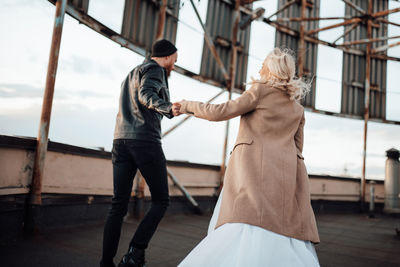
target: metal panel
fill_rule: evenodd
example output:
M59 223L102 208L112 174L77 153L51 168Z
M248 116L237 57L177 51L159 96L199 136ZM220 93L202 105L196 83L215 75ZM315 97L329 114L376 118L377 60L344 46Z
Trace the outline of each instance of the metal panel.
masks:
M230 0L214 0L210 2L209 0L207 13L206 28L213 40L217 51L226 69L230 66L232 47L231 43L233 22L234 3ZM235 83L235 87L244 90L245 88L244 84L247 76L248 56L250 36L250 26L243 30L239 30L238 37L238 52L236 68ZM204 45L201 64L200 75L217 81L221 83L226 84L224 77L208 46ZM241 18L247 16L245 13L241 12Z
M157 29L159 22L159 12L161 4L161 0L126 0L125 4L121 35L129 40L136 45L143 48L149 52L151 51L152 45L156 38ZM164 39L167 39L173 43L176 41L177 25L177 20L179 13L180 0L168 0L164 31Z
M86 15L88 12L89 0L68 0L68 4L85 13Z
M318 45L306 41L305 44L304 70L304 75L310 80L316 75L317 61ZM284 47L289 48L295 52L295 56L298 57L299 37L297 36L292 36L280 31L277 28L275 38L275 47ZM284 18L301 17L301 1L299 1L289 7L277 15L278 18ZM307 4L306 13L306 17L319 17L320 0L316 0ZM310 92L302 102L303 105L309 107L315 108L315 96L316 84L314 81ZM318 20L314 21L309 21L305 22L305 31L318 28L319 24ZM299 31L300 27L300 22L285 22L281 24L289 27L294 30ZM285 0L278 0L278 9L285 5L288 2Z
M370 118L386 118L386 88L387 64L387 60L375 59L373 58L371 61L371 85L370 100L371 98L370 107ZM388 36L388 24L381 23L379 28L372 27L372 37ZM380 0L378 1L374 1L374 5L373 10L375 12L388 9L388 0L384 1ZM383 45L386 45L388 41L387 40L383 41L372 43L372 49L376 48Z
M362 116L364 115L365 99L365 89L366 67L365 56L352 55L344 52L343 55L342 94L341 113ZM372 58L370 71L371 75L370 80L371 89L370 94L370 103L369 116L372 118L385 118L386 114L386 76L387 60ZM367 28L366 24L361 24L344 38L345 42L353 41L367 38ZM388 36L387 24L380 23L378 27L372 27L372 38ZM373 13L388 9L388 0L375 0L373 3ZM367 11L368 7L368 1L358 0L353 0L354 3ZM361 15L356 10L346 5L345 14L354 16ZM387 44L387 40L372 43L372 49L383 45ZM359 44L352 47L366 51L366 44ZM351 25L345 27L347 30Z

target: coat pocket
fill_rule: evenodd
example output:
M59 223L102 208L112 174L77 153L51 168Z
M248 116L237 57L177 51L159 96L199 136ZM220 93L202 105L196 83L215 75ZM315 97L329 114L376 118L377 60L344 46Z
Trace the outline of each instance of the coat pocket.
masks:
M245 137L238 137L231 152L230 153L231 155L233 151L234 151L236 147L243 144L250 145L254 142L253 141L251 138Z

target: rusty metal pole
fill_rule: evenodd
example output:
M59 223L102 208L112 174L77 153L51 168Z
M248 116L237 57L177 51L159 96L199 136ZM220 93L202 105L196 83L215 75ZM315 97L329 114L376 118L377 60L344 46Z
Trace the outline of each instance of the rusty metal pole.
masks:
M388 50L388 49L396 46L400 46L400 41L395 43L385 45L372 49L371 52L372 54Z
M42 203L42 197L41 199L43 174L48 143L48 137L51 114L56 76L63 26L67 0L57 0L56 7L55 18L48 66L45 89L43 100L42 109L36 148L30 196L30 209L27 223L30 230L34 230L36 228L35 215L35 208L39 207Z
M335 28L347 25L357 23L359 23L363 20L359 18L353 18L351 19L346 20L343 22L339 23L324 27L320 28L313 29L308 31L307 34L310 35L323 31L329 30Z
M235 0L235 9L233 14L233 18L234 22L233 21L232 38L232 49L230 69L230 81L228 87L229 94L228 101L232 99L232 92L235 86L236 69L237 61L237 50L238 34L240 18L240 0ZM223 153L223 157L221 167L221 172L220 185L219 189L222 189L223 183L223 178L225 173L226 163L226 156L228 143L229 131L230 122L229 119L226 123L225 135Z
M282 18L278 18L274 20L271 20L271 22L294 22L309 21L313 21L330 20L347 19L350 17L303 17L305 18L299 17L291 17L289 18L286 17Z
M303 20L300 22L299 39L298 58L298 75L301 79L304 73L304 64L305 44L305 21ZM304 19L306 16L306 0L301 0L301 18Z
M352 2L348 0L342 0L344 3L348 5L352 8L356 10L364 15L366 14L365 10L360 7Z
M31 198L31 203L35 205L41 205L41 195L43 171L48 142L48 136L50 121L53 100L54 90L59 54L64 19L66 3L66 0L59 0L56 4L56 12L51 46L46 81L45 90L43 100L41 116L37 144L32 181Z
M162 2L160 8L159 18L157 30L156 36L156 40L159 40L163 38L164 29L166 17L167 1L168 0L162 0Z
M343 34L338 37L338 38L333 41L333 44L336 44L336 42L347 35L358 26L359 26L359 23L356 23L354 24L346 30L345 30Z
M371 48L372 44L367 42L366 51L366 66L365 89L365 97L364 120L364 135L363 156L362 177L361 181L360 200L361 210L364 210L365 201L366 183L366 158L367 136L367 132L369 116L370 94L370 78L371 56ZM372 23L371 19L368 19L367 24L367 38L372 38ZM372 0L368 0L368 14L372 14L372 9L373 5Z
M371 43L388 40L395 39L396 39L400 38L400 35L396 36L384 37L370 38L357 40L355 41L345 42L337 46L347 46L359 44L366 44Z
M298 1L296 0L292 0L288 2L275 12L268 17L266 19L268 20L272 18L273 16L278 14L279 13L280 13L291 6L292 5Z

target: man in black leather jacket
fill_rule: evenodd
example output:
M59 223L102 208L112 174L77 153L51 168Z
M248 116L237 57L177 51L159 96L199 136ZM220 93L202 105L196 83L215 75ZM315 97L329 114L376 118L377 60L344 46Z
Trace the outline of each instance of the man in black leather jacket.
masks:
M167 40L161 40L154 43L151 58L133 69L122 83L119 106L116 122L112 153L114 193L112 200L112 205L104 228L103 251L100 266L114 266L113 259L117 251L123 218L127 212L129 200L132 190L133 180L138 168L145 179L151 193L152 201L151 207L139 225L130 243L128 252L121 260L119 267L144 267L144 251L153 235L169 204L169 198L166 165L166 160L161 145L161 120L165 115L168 119L179 115L179 103L171 104L167 80L177 58L177 48Z

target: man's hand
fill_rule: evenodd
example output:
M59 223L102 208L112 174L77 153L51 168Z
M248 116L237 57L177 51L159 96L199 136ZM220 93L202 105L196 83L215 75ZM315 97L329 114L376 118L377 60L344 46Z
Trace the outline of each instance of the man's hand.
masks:
M174 116L178 116L182 114L183 113L180 113L181 104L178 102L174 102L176 103L173 103L172 109L172 113Z

